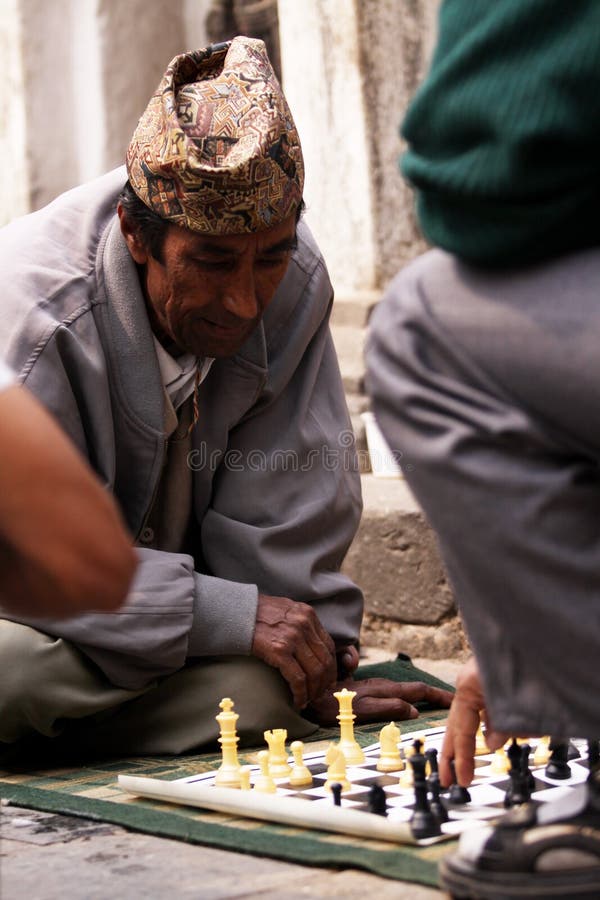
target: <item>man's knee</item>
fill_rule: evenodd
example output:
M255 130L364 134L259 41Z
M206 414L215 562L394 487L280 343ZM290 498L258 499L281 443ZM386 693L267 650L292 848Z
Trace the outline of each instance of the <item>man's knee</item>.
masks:
M27 626L0 619L0 741L9 742L16 740L31 730L28 726L28 710L44 679L39 662L43 658L48 645L54 639Z
M292 697L289 687L279 671L254 657L236 657L223 661L223 668L226 683L231 686L231 698L235 704L235 710L239 716L237 730L242 743L248 745L256 745L264 742L264 731L282 727L287 730L289 740L303 738L316 731L316 725L303 718L298 710L294 708Z
M46 648L54 639L30 627L6 620L0 619L0 658L1 662L0 693L0 703L16 700L34 690L43 676L39 669L38 663L33 664L33 660L43 659Z
M87 665L76 648L68 642L51 636L27 626L0 619L0 742L11 742L33 732L54 736L62 729L57 726L57 721L68 712L69 708L65 701L72 690L82 680L90 679Z

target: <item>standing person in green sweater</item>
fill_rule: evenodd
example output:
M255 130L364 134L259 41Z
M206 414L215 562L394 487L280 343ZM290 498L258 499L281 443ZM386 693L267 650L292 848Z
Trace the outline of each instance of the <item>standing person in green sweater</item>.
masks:
M436 533L475 654L458 679L439 768L447 784L453 759L460 784L472 779L475 734L483 709L489 747L498 748L511 735L599 738L600 726L600 354L600 4L595 0L501 0L445 0L440 11L439 37L430 72L410 106L402 128L408 144L401 171L415 187L420 224L435 248L404 269L392 282L373 319L367 359L374 411L393 450L402 454L406 476ZM589 780L566 802L545 805L543 814L528 809L498 826L469 832L442 868L442 883L458 897L600 897L600 774L593 765Z

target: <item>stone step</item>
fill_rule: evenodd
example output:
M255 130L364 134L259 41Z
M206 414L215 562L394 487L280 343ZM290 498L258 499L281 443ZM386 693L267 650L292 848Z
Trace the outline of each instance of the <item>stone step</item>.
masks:
M364 394L364 348L367 332L366 328L349 325L334 325L332 329L332 335L341 371L344 388L347 394Z
M350 326L358 328L365 328L372 309L381 298L381 293L377 291L365 291L354 293L344 293L336 294L331 312L331 327Z
M451 589L447 581L435 537L404 478L379 478L371 474L362 474L364 512L359 529L342 568L363 590L365 598L365 622L362 638L366 643L413 656L433 658L463 658L467 648Z

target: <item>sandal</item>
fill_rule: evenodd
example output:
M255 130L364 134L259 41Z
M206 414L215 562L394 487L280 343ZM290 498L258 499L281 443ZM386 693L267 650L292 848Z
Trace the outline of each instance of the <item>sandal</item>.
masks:
M600 770L595 770L586 783L574 787L569 794L554 802L537 806L530 803L516 807L492 825L467 831L461 835L458 850L440 863L440 884L452 897L473 900L525 900L529 898L551 898L555 900L572 900L600 898Z

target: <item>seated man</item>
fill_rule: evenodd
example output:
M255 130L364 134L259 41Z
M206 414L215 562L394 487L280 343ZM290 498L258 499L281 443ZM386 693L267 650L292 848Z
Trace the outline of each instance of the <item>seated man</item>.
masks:
M596 112L600 75L600 5L591 1L571 6L558 1L490 3L486 0L446 0L441 8L438 44L430 72L409 110L402 129L409 145L402 169L417 189L418 211L426 236L439 247L414 262L396 277L375 316L368 354L369 384L377 417L392 448L402 454L406 476L435 530L475 654L458 679L440 764L442 782L449 783L452 758L460 784L472 780L475 735L483 710L489 747L496 749L511 735L599 738L600 649L600 475L600 261L598 219L600 126ZM600 896L600 771L592 764L589 782L559 802L519 811L499 826L465 832L460 851L444 863L442 883L453 895L484 898Z
M241 740L256 743L268 727L286 728L291 739L311 734L316 725L301 713L310 703L312 720L332 719L330 687L355 670L362 603L360 591L338 571L361 514L357 469L342 443L350 426L328 323L332 292L323 260L302 222L303 160L296 128L261 42L239 37L232 42L174 58L138 124L127 154L127 166L65 194L48 207L7 227L0 236L0 256L8 291L0 315L0 347L31 391L51 410L115 496L139 548L140 566L127 602L117 614L83 615L68 623L13 614L0 623L0 660L12 679L0 678L0 742L11 743L42 734L73 747L113 753L181 752L215 741L218 704L225 695L235 701ZM356 714L399 718L416 715L415 700L449 703L449 695L426 687L359 683Z
M0 361L0 610L8 610L17 615L39 615L70 616L88 610L113 610L123 602L135 570L135 554L114 504L48 413L26 389L17 385L12 372Z

